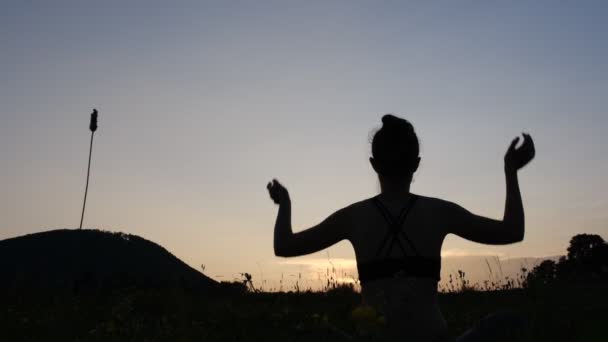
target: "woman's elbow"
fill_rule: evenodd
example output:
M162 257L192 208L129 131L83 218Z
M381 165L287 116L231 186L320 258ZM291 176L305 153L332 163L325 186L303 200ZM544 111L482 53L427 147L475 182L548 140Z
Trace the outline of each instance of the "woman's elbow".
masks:
M518 235L510 238L507 244L512 244L522 242L524 238L523 233L522 235Z
M287 257L287 253L283 250L276 247L275 246L274 251L275 256L280 257Z
M511 234L510 235L508 244L509 243L518 243L523 241L524 240L525 232L523 225L521 227L517 227L513 233Z
M514 243L521 242L524 240L525 233L523 229L522 230L516 237Z
M293 256L291 252L290 254L290 249L285 246L281 245L276 245L275 243L274 248L274 252L275 256L280 257L288 257Z

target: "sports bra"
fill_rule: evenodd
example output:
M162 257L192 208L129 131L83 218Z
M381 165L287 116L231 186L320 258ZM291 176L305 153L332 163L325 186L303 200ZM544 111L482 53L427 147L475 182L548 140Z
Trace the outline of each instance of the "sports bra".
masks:
M372 199L372 201L380 212L388 224L388 231L381 243L376 253L376 258L370 261L357 263L359 278L362 284L371 281L384 278L413 276L418 277L429 278L440 281L440 274L441 262L439 258L434 258L422 256L418 253L414 245L405 232L401 228L406 219L409 212L418 199L417 195L412 194L411 198L396 219L392 216L390 212L382 203L377 196ZM395 244L396 243L403 253L403 257L392 257L390 256ZM413 253L413 255L409 254L403 244L401 237L408 245ZM383 258L381 254L388 242L388 249Z

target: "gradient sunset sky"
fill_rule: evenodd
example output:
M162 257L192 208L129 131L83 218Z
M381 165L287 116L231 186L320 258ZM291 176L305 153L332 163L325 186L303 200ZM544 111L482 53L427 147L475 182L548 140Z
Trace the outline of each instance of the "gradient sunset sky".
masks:
M451 200L478 214L501 218L504 206L503 155L511 139L523 131L531 133L537 144L537 159L519 173L528 221L525 242L505 247L484 246L449 236L444 245L444 255L545 256L563 254L571 236L583 232L608 236L608 134L608 3L603 1L558 2L554 1L189 1L9 1L0 4L0 186L0 239L51 229L79 226L89 141L88 120L93 107L100 111L85 226L137 234L160 244L197 269L203 263L209 275L229 278L239 271L279 272L285 260L273 256L272 231L277 208L269 199L264 185L276 176L292 193L295 231L314 225L337 209L376 194L379 186L369 163L369 139L384 113L394 113L413 122L421 141L422 164L411 190L417 193ZM328 250L331 258L344 261L354 257L351 245L344 241ZM300 259L327 259L327 250Z

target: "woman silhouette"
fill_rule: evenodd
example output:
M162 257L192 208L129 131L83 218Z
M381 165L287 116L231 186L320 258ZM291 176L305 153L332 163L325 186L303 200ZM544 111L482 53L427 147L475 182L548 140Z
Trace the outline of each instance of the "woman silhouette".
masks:
M274 233L274 251L277 256L290 257L308 254L324 249L344 239L350 240L355 252L364 303L374 307L385 316L389 334L394 340L423 341L443 341L448 339L447 326L438 305L437 285L440 272L442 243L446 235L451 233L478 243L501 245L519 242L524 239L524 211L518 181L517 172L534 158L535 150L532 138L527 134L523 134L523 143L517 149L518 137L511 142L504 158L504 167L506 182L506 200L503 220L497 220L476 215L449 201L410 193L410 184L420 162L418 140L413 127L407 120L386 114L382 119L383 126L373 136L371 164L378 175L382 193L374 197L357 202L335 212L318 225L297 233L292 233L290 197L287 190L275 179L267 185L270 196L279 207ZM473 341L505 334L501 329L510 329L516 320L502 315L483 320L463 336L459 341Z

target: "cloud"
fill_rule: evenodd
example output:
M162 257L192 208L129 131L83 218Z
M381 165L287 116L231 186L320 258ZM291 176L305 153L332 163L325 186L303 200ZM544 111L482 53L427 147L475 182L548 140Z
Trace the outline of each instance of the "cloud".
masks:
M280 265L293 266L299 266L309 268L316 271L321 270L331 269L333 268L337 270L356 269L356 260L349 258L333 258L329 259L319 258L313 258L309 259L301 259L281 260L276 263Z
M507 257L507 254L494 251L485 250L471 251L460 249L445 249L447 250L442 250L441 255L443 257L467 257L471 256L484 257L490 257L492 258L497 257L502 259Z

